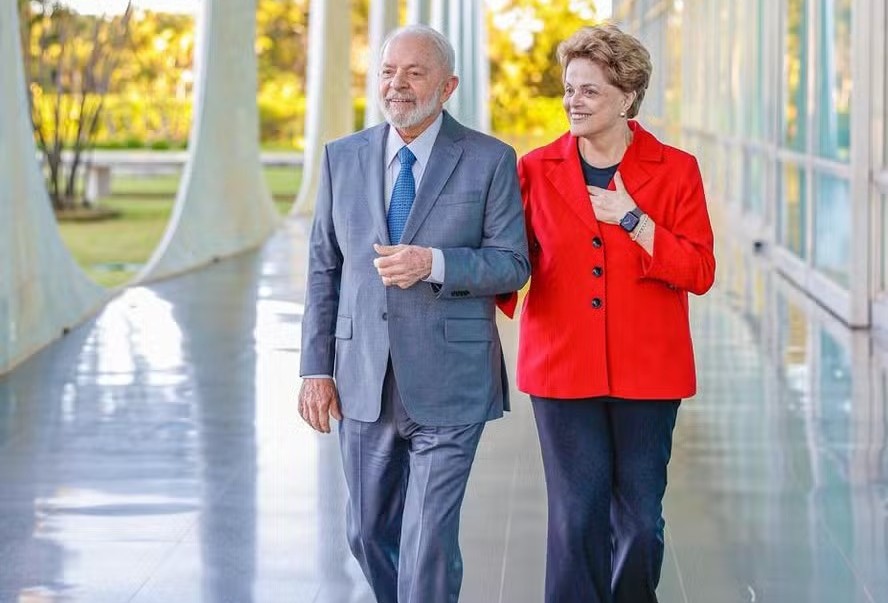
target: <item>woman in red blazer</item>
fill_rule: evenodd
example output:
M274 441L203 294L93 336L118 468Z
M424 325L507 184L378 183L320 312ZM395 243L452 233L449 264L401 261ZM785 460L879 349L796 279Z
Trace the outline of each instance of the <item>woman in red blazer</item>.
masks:
M542 450L549 502L546 602L654 603L663 555L662 505L673 430L680 400L695 394L695 369L688 315L688 293L704 294L714 280L713 237L697 162L692 155L662 143L631 119L638 113L652 70L648 52L637 40L610 25L582 29L559 46L558 53L564 72L564 105L570 125L569 133L521 158L519 167L532 265L531 285L522 310L518 370L518 387L531 395Z

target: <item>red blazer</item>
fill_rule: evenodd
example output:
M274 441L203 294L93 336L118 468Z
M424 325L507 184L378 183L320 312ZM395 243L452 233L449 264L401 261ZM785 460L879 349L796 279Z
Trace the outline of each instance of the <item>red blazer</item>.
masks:
M633 399L670 399L691 397L697 388L686 293L704 294L714 281L713 237L698 164L692 155L661 143L634 121L628 122L635 135L618 168L629 194L656 225L653 256L649 256L619 225L599 223L595 217L581 171L576 139L569 134L524 156L518 163L532 264L531 285L522 309L518 367L518 388L536 396L567 399L606 396ZM508 310L508 300L500 306Z

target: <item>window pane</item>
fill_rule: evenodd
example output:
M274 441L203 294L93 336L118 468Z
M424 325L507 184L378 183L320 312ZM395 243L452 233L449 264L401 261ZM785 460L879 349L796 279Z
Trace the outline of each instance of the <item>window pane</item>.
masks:
M848 181L823 174L815 175L814 202L815 211L814 218L814 265L824 274L845 287L849 287L850 247L851 223Z
M727 183L729 198L731 202L740 202L743 198L743 149L738 145L731 145L726 148L728 166Z
M739 54L741 67L743 71L745 84L742 91L742 110L744 118L744 134L751 139L761 140L764 136L764 94L763 81L767 70L763 62L763 51L764 45L762 0L756 0L748 9L746 3L737 3L739 13L745 21L742 49Z
M662 77L652 78L644 99L643 110L646 115L655 116L662 119L664 115L663 96L664 79ZM649 51L656 60L662 61L664 56L663 49L663 28L657 23L652 22L644 28L641 38Z
M783 77L783 106L782 125L784 145L797 150L805 150L806 145L807 83L807 60L806 39L807 33L806 0L787 0L786 26L784 46Z
M880 292L888 291L888 195L882 195L881 200L881 231L877 238L879 242L881 257Z
M718 92L718 118L717 131L724 133L734 133L733 118L734 101L732 85L733 81L732 72L732 43L733 33L736 27L731 26L731 12L734 7L734 3L727 2L713 4L717 8L716 23L717 27L716 31L720 31L721 35L717 36L718 49L717 78L714 82Z
M818 99L816 117L818 136L818 152L824 156L848 162L850 150L850 115L852 82L851 77L851 44L850 40L851 18L851 0L820 0L821 24L820 39L817 45L818 63L821 67L817 69L817 81Z
M778 207L778 241L786 248L802 259L806 259L806 237L805 233L806 213L806 205L805 174L797 165L785 164L781 173L780 200Z
M664 80L665 96L665 116L667 124L672 125L681 124L682 113L681 109L683 100L682 95L682 45L685 33L682 28L682 13L673 8L668 15L667 22L665 58L666 62L664 69L660 76Z
M744 208L751 213L762 216L764 207L765 175L765 161L763 156L759 152L751 151L748 155L745 183Z
M729 191L727 183L728 175L728 155L725 146L720 142L713 142L713 148L712 155L714 163L713 167L715 176L715 185L712 189L717 199L725 201L730 201Z

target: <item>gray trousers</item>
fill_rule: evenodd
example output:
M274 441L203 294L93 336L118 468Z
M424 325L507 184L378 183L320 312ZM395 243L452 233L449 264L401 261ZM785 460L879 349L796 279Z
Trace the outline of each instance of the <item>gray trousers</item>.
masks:
M458 539L460 511L470 470L485 423L451 427L434 427L419 425L408 417L401 400L390 364L384 381L381 417L372 423L346 419L340 422L340 442L349 498L347 505L347 532L351 550L358 561L379 603L454 603L458 601L463 569Z

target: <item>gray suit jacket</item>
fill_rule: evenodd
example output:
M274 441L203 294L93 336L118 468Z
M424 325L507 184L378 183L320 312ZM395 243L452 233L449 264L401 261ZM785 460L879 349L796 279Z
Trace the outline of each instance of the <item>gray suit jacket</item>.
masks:
M514 149L498 140L462 126L446 112L404 230L403 243L442 249L445 260L445 282L438 286L423 281L407 289L384 286L374 266L374 243L389 245L384 199L384 146L389 125L382 124L329 143L325 149L310 244L309 272L302 330L301 375L334 374L345 418L374 422L380 414L383 381L390 356L404 406L411 418L419 424L441 426L469 424L497 418L509 407L507 379L495 316L495 296L520 289L530 276L527 245Z

